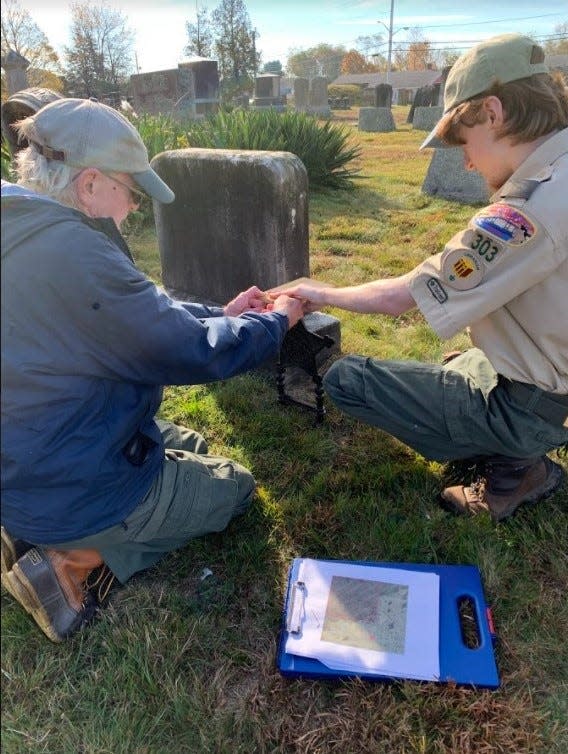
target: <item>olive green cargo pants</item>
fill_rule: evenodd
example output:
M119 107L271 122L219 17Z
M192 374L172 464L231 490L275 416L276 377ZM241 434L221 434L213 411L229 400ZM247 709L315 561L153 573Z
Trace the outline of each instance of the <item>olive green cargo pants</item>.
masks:
M196 432L167 422L158 422L166 448L163 466L147 495L128 517L120 524L88 537L58 545L58 549L92 548L99 551L102 558L120 582L124 583L135 573L153 566L164 555L183 546L190 539L209 533L223 530L234 516L244 513L250 504L255 488L255 480L248 470L236 463L221 457L207 455L207 445L203 437Z
M535 387L528 388L526 398L520 400L517 394L513 395L512 384L498 375L482 351L473 347L444 366L411 361L384 361L352 355L341 359L333 364L324 377L324 388L334 404L343 411L394 436L417 451L427 459L445 461L483 456L500 455L517 458L529 458L542 455L568 442L568 429L562 426L562 421L552 422L537 414L547 394Z

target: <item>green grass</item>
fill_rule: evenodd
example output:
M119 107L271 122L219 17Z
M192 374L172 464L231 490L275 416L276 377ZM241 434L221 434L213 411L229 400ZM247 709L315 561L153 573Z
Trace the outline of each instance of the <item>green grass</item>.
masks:
M397 441L330 408L325 423L316 428L309 413L277 406L274 381L266 375L250 374L205 387L167 389L161 415L202 431L214 452L233 458L252 468L260 486L253 508L224 532L196 540L112 594L110 602L92 628L60 645L51 645L11 598L2 593L2 748L5 753L62 754L368 754L564 754L568 749L568 679L566 587L568 583L568 526L566 489L540 506L520 511L512 520L496 526L486 516L458 520L439 510L434 499L445 479L443 466L428 462ZM275 668L275 653L287 567L294 556L476 564L480 567L500 638L496 649L503 687L495 692L433 684L293 681L282 679ZM404 111L396 109L400 130L390 134L359 134L361 177L352 191L313 193L310 203L310 274L340 285L401 273L440 248L467 220L472 208L424 196L419 192L430 156L416 152L424 134L412 132L403 121ZM342 351L438 361L443 351L468 344L463 334L443 344L416 313L395 319L333 311L342 321ZM130 243L140 266L159 282L159 263L153 231L133 228ZM214 574L202 581L202 569L209 568Z

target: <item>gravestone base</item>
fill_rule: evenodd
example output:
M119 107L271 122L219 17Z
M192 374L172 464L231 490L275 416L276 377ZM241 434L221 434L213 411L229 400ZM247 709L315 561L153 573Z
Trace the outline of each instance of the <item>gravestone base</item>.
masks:
M422 188L422 193L467 204L486 204L489 198L489 192L483 179L477 172L467 171L464 166L463 150L459 147L435 148Z
M390 108L367 107L360 107L359 114L358 127L359 131L374 132L390 132L396 130L393 116Z
M329 105L324 105L316 107L312 106L309 106L306 111L309 114L322 118L331 118L331 109Z
M283 373L279 372L277 359L269 360L259 367L258 372L274 382L275 400L287 406L294 405L300 410L314 410L317 424L322 421L325 410L325 398L321 384L321 380L329 367L341 354L341 342L340 323L337 318L320 312L313 312L303 316L302 323L308 332L324 337L332 338L333 343L322 348L315 356L315 367L317 371L317 378L300 366L287 363Z
M319 369L331 356L338 356L341 352L341 339L340 320L333 316L317 311L306 314L301 320L308 331L322 337L327 336L333 339L334 342L332 346L323 348L315 357L316 365ZM303 370L290 367L287 368L286 384L292 384L296 381L302 381L302 375L304 375L307 381L311 383L311 379ZM258 368L262 371L268 371L272 372L276 369L277 359L270 359Z
M254 97L251 104L251 109L256 110L272 109L278 112L282 112L286 110L286 96L280 96L276 97Z
M439 106L420 106L415 109L412 125L414 130L423 130L429 132L433 129L443 115L443 107Z

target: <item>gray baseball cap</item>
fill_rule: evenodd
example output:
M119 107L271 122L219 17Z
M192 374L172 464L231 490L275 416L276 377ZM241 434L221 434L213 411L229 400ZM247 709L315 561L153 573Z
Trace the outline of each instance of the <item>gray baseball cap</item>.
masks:
M105 171L122 172L130 175L138 186L153 198L162 203L171 203L176 196L149 165L147 150L136 128L118 111L98 101L89 99L61 99L44 107L33 116L32 123L26 130L26 137L46 158L60 161L77 168L93 167Z
M1 117L2 133L8 142L13 155L28 145L26 139L19 141L14 125L18 121L30 116L49 103L62 98L60 94L50 89L35 87L31 87L19 91L11 95L1 106Z
M547 73L549 69L544 62L544 50L529 37L513 33L493 37L480 43L463 54L454 64L448 74L444 90L444 111L442 117L419 148L447 146L436 136L440 125L458 105L488 90L496 82L504 84L540 73Z

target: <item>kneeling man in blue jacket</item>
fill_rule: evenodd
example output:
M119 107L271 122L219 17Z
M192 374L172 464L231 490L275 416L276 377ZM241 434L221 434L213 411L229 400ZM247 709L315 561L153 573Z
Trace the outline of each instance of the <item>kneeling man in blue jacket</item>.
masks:
M162 399L162 386L209 383L252 369L278 353L286 332L303 316L301 301L282 294L269 312L265 311L261 290L251 287L221 309L172 300L138 270L118 229L145 194L160 202L173 202L174 194L149 165L147 151L136 129L116 110L93 100L59 99L19 123L18 130L30 145L16 156L18 183L2 185L2 543L2 583L52 641L61 641L89 622L115 577L121 583L194 537L224 529L232 517L247 510L256 485L250 472L232 460L208 455L205 440L196 432L154 419Z

